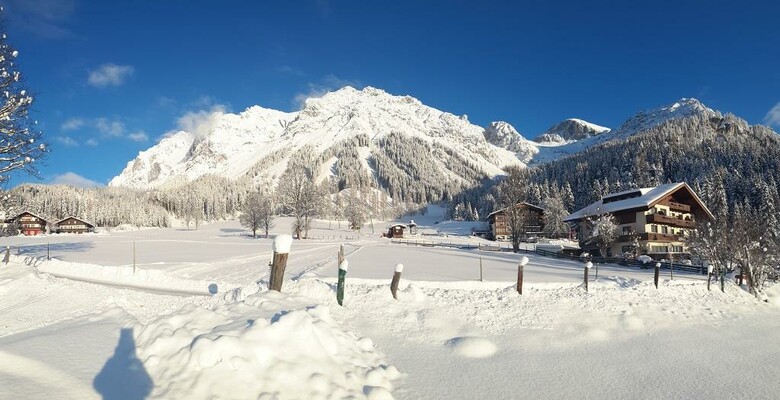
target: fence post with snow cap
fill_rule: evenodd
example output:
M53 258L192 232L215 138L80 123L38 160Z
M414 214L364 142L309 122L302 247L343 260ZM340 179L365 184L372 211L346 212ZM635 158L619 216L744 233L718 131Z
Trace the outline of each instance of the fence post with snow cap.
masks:
M589 290L589 286L588 288L589 282L589 271L593 266L592 262L588 261L585 265L584 272L584 283L586 291L587 293Z
M340 306L343 306L344 293L345 283L345 279L347 272L349 264L348 260L344 259L339 264L338 278L337 291L337 301Z
M654 283L657 290L658 287L659 277L661 264L660 262L656 262L655 266L654 275Z
M528 262L529 261L528 257L524 256L520 259L518 267L517 286L517 290L520 295L522 295L523 277L524 271L524 267Z
M709 292L711 290L710 285L711 285L711 281L713 274L713 267L710 263L706 262L705 262L707 269L707 288Z
M281 291L286 266L293 239L291 235L287 234L281 234L276 236L273 242L273 259L271 265L271 274L269 282L269 290Z
M397 293L398 287L403 269L404 268L403 264L400 263L395 265L395 270L391 283L391 291L393 298L397 300Z
M6 251L4 256L3 261L6 265L9 263L10 259L10 246L7 246Z

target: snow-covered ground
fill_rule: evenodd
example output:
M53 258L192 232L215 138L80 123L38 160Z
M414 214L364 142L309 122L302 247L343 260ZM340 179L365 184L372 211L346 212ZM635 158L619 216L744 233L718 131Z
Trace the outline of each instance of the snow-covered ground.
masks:
M166 229L113 232L107 234L1 238L0 245L12 247L9 264L0 264L0 398L50 399L135 398L373 398L425 399L478 398L776 398L780 392L779 341L774 339L780 326L780 284L768 288L769 302L761 302L731 282L724 293L708 290L701 276L686 274L665 275L658 290L652 284L652 272L605 264L592 271L589 293L582 286L583 264L529 254L522 297L514 288L520 256L512 253L392 244L380 234L389 223L378 223L353 234L335 222L318 221L310 239L293 242L282 293L266 291L272 240L249 237L235 221L200 226L198 230ZM467 224L440 222L440 215L413 216L427 234L420 239L484 243L480 238L455 235L469 230ZM349 264L343 308L335 300L338 245L343 244ZM405 265L397 301L390 294L390 280L398 262ZM280 220L272 233L288 233L290 221ZM47 247L53 260L46 261Z

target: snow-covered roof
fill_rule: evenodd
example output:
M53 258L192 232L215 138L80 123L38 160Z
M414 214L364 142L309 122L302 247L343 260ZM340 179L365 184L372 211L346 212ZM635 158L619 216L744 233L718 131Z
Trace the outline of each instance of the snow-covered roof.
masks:
M12 218L12 220L16 220L24 214L29 214L44 221L48 223L51 223L51 219L42 216L28 211L23 211Z
M528 202L523 202L521 203L517 203L517 205L525 205L529 207L537 209L544 212L544 208L540 206L532 204ZM485 218L488 219L492 216L499 213L504 212L505 209L506 211L506 208L502 208L491 213Z
M591 204L569 215L562 220L566 222L574 221L601 214L640 208L648 208L655 203L672 192L684 187L690 192L701 207L710 217L714 219L714 217L701 200L687 184L683 182L671 183L649 188L634 189L607 195L598 201ZM621 200L611 201L609 200L628 196L632 196Z
M97 226L96 225L82 218L77 217L72 215L70 215L55 222L55 224L59 225L62 222L68 219L72 218L82 222L93 227Z

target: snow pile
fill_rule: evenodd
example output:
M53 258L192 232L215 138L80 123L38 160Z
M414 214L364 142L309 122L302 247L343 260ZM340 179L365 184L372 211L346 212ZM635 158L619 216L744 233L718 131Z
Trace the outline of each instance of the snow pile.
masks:
M156 385L150 398L272 398L276 399L327 398L391 398L392 381L401 376L396 368L387 365L383 355L376 350L372 341L345 331L331 318L329 308L310 298L271 291L248 296L244 302L223 305L211 310L193 306L151 322L141 329L136 338L138 355Z
M497 351L496 345L487 339L479 337L459 337L449 340L446 344L454 353L460 356L468 358L484 358L494 355Z

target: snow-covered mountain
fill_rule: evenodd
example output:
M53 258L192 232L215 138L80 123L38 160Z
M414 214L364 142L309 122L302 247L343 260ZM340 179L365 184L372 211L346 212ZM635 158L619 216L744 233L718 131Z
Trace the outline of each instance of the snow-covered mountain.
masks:
M289 113L254 106L238 114L214 112L190 130L172 133L147 150L141 152L109 185L144 189L178 185L206 175L214 175L232 179L246 179L248 183L275 182L294 162L311 168L317 183L332 179L338 189L368 184L385 190L389 195L416 202L435 201L503 173L504 168L511 165L522 166L549 162L611 140L620 140L646 131L668 120L693 116L720 117L719 113L708 108L695 99L683 99L670 105L637 113L615 130L577 119L569 119L557 124L536 139L541 143L526 140L511 124L501 121L491 123L485 128L471 124L465 116L458 116L429 107L411 96L395 96L370 86L360 90L346 87L317 98L307 99L301 111Z
M140 153L109 185L148 188L192 180L206 174L213 174L230 178L238 178L251 174L254 181L275 180L284 172L291 157L302 149L312 150L315 156L331 156L322 162L317 181L339 174L339 159L354 153L343 149L355 145L363 172L371 175L378 181L395 179L394 174L418 181L420 172L460 186L476 183L479 179L502 174L502 168L511 165L523 165L533 153L534 148L518 135L511 150L497 146L485 140L485 129L469 123L467 119L426 106L413 97L391 95L379 89L368 87L362 90L346 87L317 98L307 99L301 112L287 113L254 106L239 114L216 112L210 115L201 135L183 131L172 134L149 149Z
M517 156L522 162L527 163L539 152L538 146L524 138L513 126L506 122L502 121L497 121L490 124L485 128L484 135L486 140L490 143L502 148L515 152Z
M609 128L594 124L580 119L571 118L560 122L549 129L534 139L534 142L556 144L565 144L570 142L588 138L611 130Z
M614 140L619 140L643 133L670 120L677 120L695 116L702 116L708 118L721 118L722 114L707 107L697 100L692 98L683 98L672 104L652 109L641 111L628 119L616 129L607 131L577 140L565 142L548 142L538 143L540 151L529 164L540 164L550 162L582 151L593 146Z

